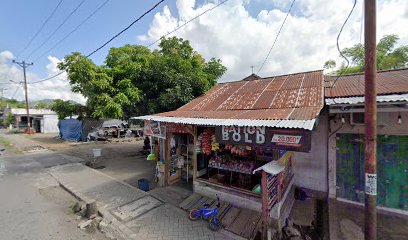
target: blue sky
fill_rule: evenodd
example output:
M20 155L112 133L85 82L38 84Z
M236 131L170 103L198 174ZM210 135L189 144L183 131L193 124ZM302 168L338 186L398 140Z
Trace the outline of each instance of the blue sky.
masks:
M103 43L130 23L153 5L157 1L142 1L122 0L120 1L110 0L103 8L54 50L49 54L60 58L74 51L78 51L82 53L88 53ZM0 28L2 32L0 40L0 46L1 50L9 50L16 54L26 45L52 11L59 1L55 0L29 1L18 0L14 1L4 1L1 8L8 11L2 11L0 18ZM105 0L87 0L47 43L33 55L32 60L51 47L73 29ZM122 35L92 57L95 62L101 64L110 47L117 46L121 46L128 43L137 44L141 42L135 37L146 32L153 17L156 11L144 18ZM18 60L23 60L28 54L42 43L47 37L82 0L64 0L53 17L30 46ZM37 73L41 77L45 77L44 67L48 62L46 54L33 65L30 70ZM164 5L163 3L157 10L163 9ZM174 9L174 4L169 6Z
M82 0L64 0L48 23L21 56L17 55L24 47L57 5L60 0L25 1L20 0L4 1L1 9L8 9L0 14L0 27L2 34L0 41L0 51L8 50L14 53L18 61L26 60L32 61L41 55L61 39L106 0L86 0L72 16L45 45L37 50L30 58L26 59L29 54L38 47ZM60 59L75 50L85 54L90 52L102 44L115 34L125 27L144 12L153 6L157 1L140 1L124 0L118 1L110 0L104 7L62 43L48 54L38 59L30 69L41 78L46 77L44 67L48 62L47 56L51 55ZM155 13L163 9L166 4L174 16L178 17L175 1L165 1L154 11L145 17L126 32L92 57L95 63L102 64L109 48L121 46L125 44L146 44L135 37L146 33ZM249 14L255 16L263 9L287 9L287 4L277 4L273 2L259 0L246 4ZM203 5L206 1L196 1L196 6ZM293 13L297 10L295 5Z
M274 40L291 2L287 0L229 0L228 2L200 17L172 35L189 40L192 46L206 59L213 57L219 58L228 69L226 73L219 81L228 81L239 80L251 74L251 64L257 70L264 60ZM299 0L296 1L274 48L261 71L256 73L263 77L311 70L322 69L324 62L330 59L340 61L336 46L336 38L340 28L351 8L354 0ZM12 78L17 81L23 80L21 69L11 63L12 58L18 61L36 59L39 55L52 46L73 29L105 0L86 0L78 10L44 46L27 59L27 55L42 43L47 37L82 0L64 0L55 14L42 31L25 52L20 57L19 52L29 41L60 0L50 0L32 1L15 0L0 2L1 11L0 20L0 87L7 86L5 97L24 98L21 86L3 84ZM34 82L59 72L55 65L66 55L76 51L87 54L105 42L159 1L110 0L104 7L80 28L56 48L36 61L28 70L28 81ZM96 63L101 65L110 47L119 47L125 44L137 44L146 45L218 3L221 0L167 0L156 9L103 49L90 58ZM404 30L408 24L408 5L405 0L379 0L378 5L378 39L387 34L397 34L401 37L399 45L408 44L408 33ZM66 76L62 75L60 77L28 88L32 99L51 98L72 99L84 103L84 98L71 92ZM357 6L343 32L340 41L341 48L352 46L360 41L362 12L362 0L357 0Z

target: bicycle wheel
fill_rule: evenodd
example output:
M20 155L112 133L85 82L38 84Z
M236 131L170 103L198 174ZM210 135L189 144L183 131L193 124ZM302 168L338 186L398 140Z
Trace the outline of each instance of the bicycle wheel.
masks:
M199 212L198 214L199 209L193 209L189 212L189 216L188 216L191 221L195 221L199 219Z
M215 217L211 219L210 218L209 225L210 230L214 231L218 231L221 227L221 223L219 219L216 217Z

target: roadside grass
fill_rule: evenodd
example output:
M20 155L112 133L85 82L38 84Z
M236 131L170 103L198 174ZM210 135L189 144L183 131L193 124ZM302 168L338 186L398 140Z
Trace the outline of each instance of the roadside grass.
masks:
M0 145L2 145L7 149L11 151L11 152L15 154L19 154L23 152L22 151L14 146L11 142L4 138L5 137L0 136Z
M8 130L8 133L13 134L19 134L23 133L21 130L17 129L12 129L14 130Z

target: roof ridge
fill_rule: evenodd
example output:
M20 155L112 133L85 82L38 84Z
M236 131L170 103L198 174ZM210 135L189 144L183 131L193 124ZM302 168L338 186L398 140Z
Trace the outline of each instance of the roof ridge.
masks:
M327 77L338 77L349 76L364 75L364 72L359 72L357 73L344 74L338 75L329 75L325 74L322 76ZM395 71L408 70L408 67L402 67L404 68L390 69L377 71L377 73L390 72Z
M323 69L316 69L318 70L313 70L302 72L293 73L278 75L266 77L262 77L255 80L266 80L272 78L288 76L302 74L317 72L323 72ZM234 83L244 81L249 81L247 80L241 79L241 80L226 82L222 82L217 84L221 84ZM323 73L322 75L324 76Z

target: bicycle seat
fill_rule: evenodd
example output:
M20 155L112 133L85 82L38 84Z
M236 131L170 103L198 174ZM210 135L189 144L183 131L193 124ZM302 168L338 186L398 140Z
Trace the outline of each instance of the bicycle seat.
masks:
M202 205L205 207L209 207L211 205L206 203Z

